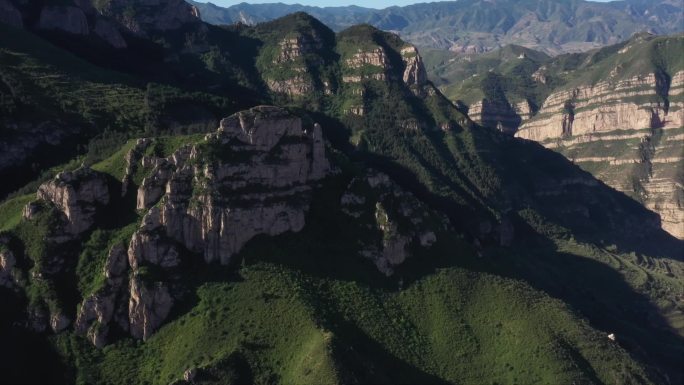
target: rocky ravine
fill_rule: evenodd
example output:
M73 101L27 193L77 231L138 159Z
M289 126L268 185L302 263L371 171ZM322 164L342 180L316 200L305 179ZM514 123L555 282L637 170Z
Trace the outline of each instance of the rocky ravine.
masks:
M517 137L538 141L548 148L556 149L609 185L634 197L661 216L663 229L680 239L684 238L684 71L679 71L670 76L654 73L631 77L617 81L607 79L592 85L579 86L553 93L545 101L538 115L523 124L517 133Z

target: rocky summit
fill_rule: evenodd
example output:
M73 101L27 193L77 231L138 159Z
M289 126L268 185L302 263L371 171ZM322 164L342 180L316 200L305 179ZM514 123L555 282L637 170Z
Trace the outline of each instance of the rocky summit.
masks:
M173 0L0 0L0 253L0 383L153 384L525 384L680 384L684 337L684 252L681 195L682 85L681 37L641 33L625 40L633 24L670 28L678 5L666 0L654 5L635 0L598 5L588 2L522 1L433 3L371 12L363 8L297 9L331 15L320 19L287 5L263 5L258 15L246 4L238 5L240 24L206 24L217 6ZM581 47L618 43L586 52L552 56L577 41L569 26L586 31ZM503 47L514 36L535 38L544 52L517 45ZM448 44L458 52L440 50L445 30L464 27Z

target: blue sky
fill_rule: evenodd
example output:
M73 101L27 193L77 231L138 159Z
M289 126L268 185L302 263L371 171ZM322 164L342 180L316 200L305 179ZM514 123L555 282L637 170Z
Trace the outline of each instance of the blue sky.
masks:
M243 2L252 3L270 3L281 2L290 4L294 4L294 3L317 6L334 6L355 5L372 8L383 8L395 5L402 6L422 2L429 2L429 0L425 1L407 0L328 0L254 0L250 1L242 0L197 0L201 2L207 2L209 1L220 6L229 6ZM608 0L593 0L596 1L610 1Z

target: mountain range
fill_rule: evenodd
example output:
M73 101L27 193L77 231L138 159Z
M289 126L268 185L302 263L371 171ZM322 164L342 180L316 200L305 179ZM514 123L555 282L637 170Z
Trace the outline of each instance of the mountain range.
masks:
M592 383L681 384L684 329L684 243L663 229L661 216L577 166L563 154L474 120L470 105L450 101L430 79L419 48L396 35L365 24L334 31L308 13L297 13L254 25L216 26L200 21L198 9L180 0L41 1L0 0L0 258L0 340L0 381L10 383L149 384L498 383ZM672 52L680 37L644 37L621 46L629 52ZM551 102L541 104L560 122L570 113L579 120L583 107L578 97L571 109L557 113ZM656 61L667 75L677 65L671 54ZM599 61L609 50L575 58ZM658 92L674 113L678 100ZM578 88L583 76L564 84Z
M336 31L358 24L366 23L383 30L399 33L404 39L422 48L438 48L463 53L481 53L512 44L520 45L552 54L583 51L605 45L618 43L639 32L648 32L658 34L672 34L684 31L684 16L681 10L681 2L677 0L628 0L603 3L580 0L459 0L416 4L402 7L391 7L380 10L355 6L341 7L317 7L277 3L271 4L253 4L243 3L223 8L210 3L192 2L199 10L203 20L216 25L239 23L251 25L281 17L294 12L306 12Z
M558 151L611 186L626 193L661 215L664 228L680 238L684 237L684 163L684 145L681 134L684 124L684 112L681 93L684 86L684 39L683 35L664 37L641 33L622 43L587 52L550 57L540 52L518 46L510 46L481 55L458 55L441 51L431 51L425 56L429 75L447 95L468 110L469 116L484 125L543 143L547 147Z

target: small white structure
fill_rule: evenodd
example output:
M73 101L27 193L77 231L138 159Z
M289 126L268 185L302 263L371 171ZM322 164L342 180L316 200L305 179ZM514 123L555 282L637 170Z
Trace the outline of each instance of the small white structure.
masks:
M608 338L612 341L616 341L616 335L613 333L612 333L608 335Z

